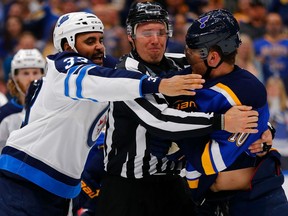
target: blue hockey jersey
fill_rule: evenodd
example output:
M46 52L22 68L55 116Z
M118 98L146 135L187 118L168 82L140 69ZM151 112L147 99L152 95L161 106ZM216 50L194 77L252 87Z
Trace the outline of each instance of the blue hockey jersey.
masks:
M184 109L191 108L195 111L207 112L224 113L230 108L235 105L249 105L259 112L258 133L254 134L237 133L233 134L223 130L213 132L210 136L179 140L177 143L184 152L188 163L186 169L188 182L191 188L197 187L198 183L198 179L202 174L209 175L215 174L228 168L236 159L240 155L244 153L253 158L256 154L252 154L248 151L248 147L255 141L260 138L262 133L268 128L267 124L269 117L269 111L266 99L266 90L263 84L257 78L247 71L235 66L234 70L229 74L213 79L207 79L203 89L197 91L196 97L185 100L178 100L173 106L179 109Z

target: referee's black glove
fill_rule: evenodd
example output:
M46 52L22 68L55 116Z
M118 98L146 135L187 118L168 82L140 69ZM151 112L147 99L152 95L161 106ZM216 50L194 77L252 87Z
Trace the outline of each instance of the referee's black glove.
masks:
M167 154L172 143L172 142L173 141L169 140L159 137L155 136L151 134L149 134L146 136L146 140L148 144L151 154L155 156L160 159L165 158Z

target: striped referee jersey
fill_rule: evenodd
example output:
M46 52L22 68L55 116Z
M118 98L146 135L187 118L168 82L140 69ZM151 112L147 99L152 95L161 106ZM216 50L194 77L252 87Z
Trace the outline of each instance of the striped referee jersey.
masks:
M141 178L158 173L175 172L182 165L169 161L166 157L159 159L152 155L149 149L149 134L170 140L205 135L211 133L215 128L220 130L220 116L212 113L190 113L170 108L169 107L168 99L161 94L156 94L131 101L118 101L110 104L109 114L106 131L105 150L105 169L108 174L120 176L127 178ZM133 52L122 58L121 62L117 65L117 68L126 69L136 71L154 76L168 76L179 71L187 71L191 72L191 68L184 69L187 65L183 54L168 54L164 57L159 65L151 65L144 62Z

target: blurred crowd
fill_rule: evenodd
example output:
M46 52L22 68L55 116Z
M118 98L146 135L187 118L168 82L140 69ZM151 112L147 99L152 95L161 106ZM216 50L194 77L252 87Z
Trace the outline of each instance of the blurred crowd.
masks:
M233 1L223 0L156 0L168 10L173 28L173 37L168 40L167 52L183 53L186 32L192 21L204 12L220 8L224 8L232 12L239 22L242 44L239 49L236 64L254 74L267 87L267 95L270 108L270 121L276 128L277 132L274 141L274 146L278 148L283 157L283 168L288 170L288 104L287 100L288 86L288 1L282 0L237 0ZM59 16L69 12L84 11L95 13L102 21L105 27L104 32L104 42L106 49L106 53L118 58L130 51L130 45L127 39L125 21L130 6L135 0L10 0L1 0L0 5L0 91L0 106L3 96L9 97L6 86L11 68L11 61L15 53L20 49L29 49L36 48L41 51L44 57L55 52L52 39L54 25Z

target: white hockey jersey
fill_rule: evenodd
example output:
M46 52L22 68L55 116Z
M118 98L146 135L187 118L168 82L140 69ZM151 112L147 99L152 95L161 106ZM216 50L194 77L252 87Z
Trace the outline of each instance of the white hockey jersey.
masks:
M70 52L65 52L54 55L48 56L47 60L48 66L47 74L40 86L36 89L35 94L31 101L31 107L27 109L25 119L25 126L18 130L12 132L0 157L0 169L16 174L36 184L52 193L65 198L74 198L80 191L80 180L84 165L89 151L91 147L95 142L103 127L105 126L109 102L106 101L129 100L141 97L143 93L157 92L158 90L160 79L152 79L140 73L123 70L118 70L97 66L87 59L76 53Z

